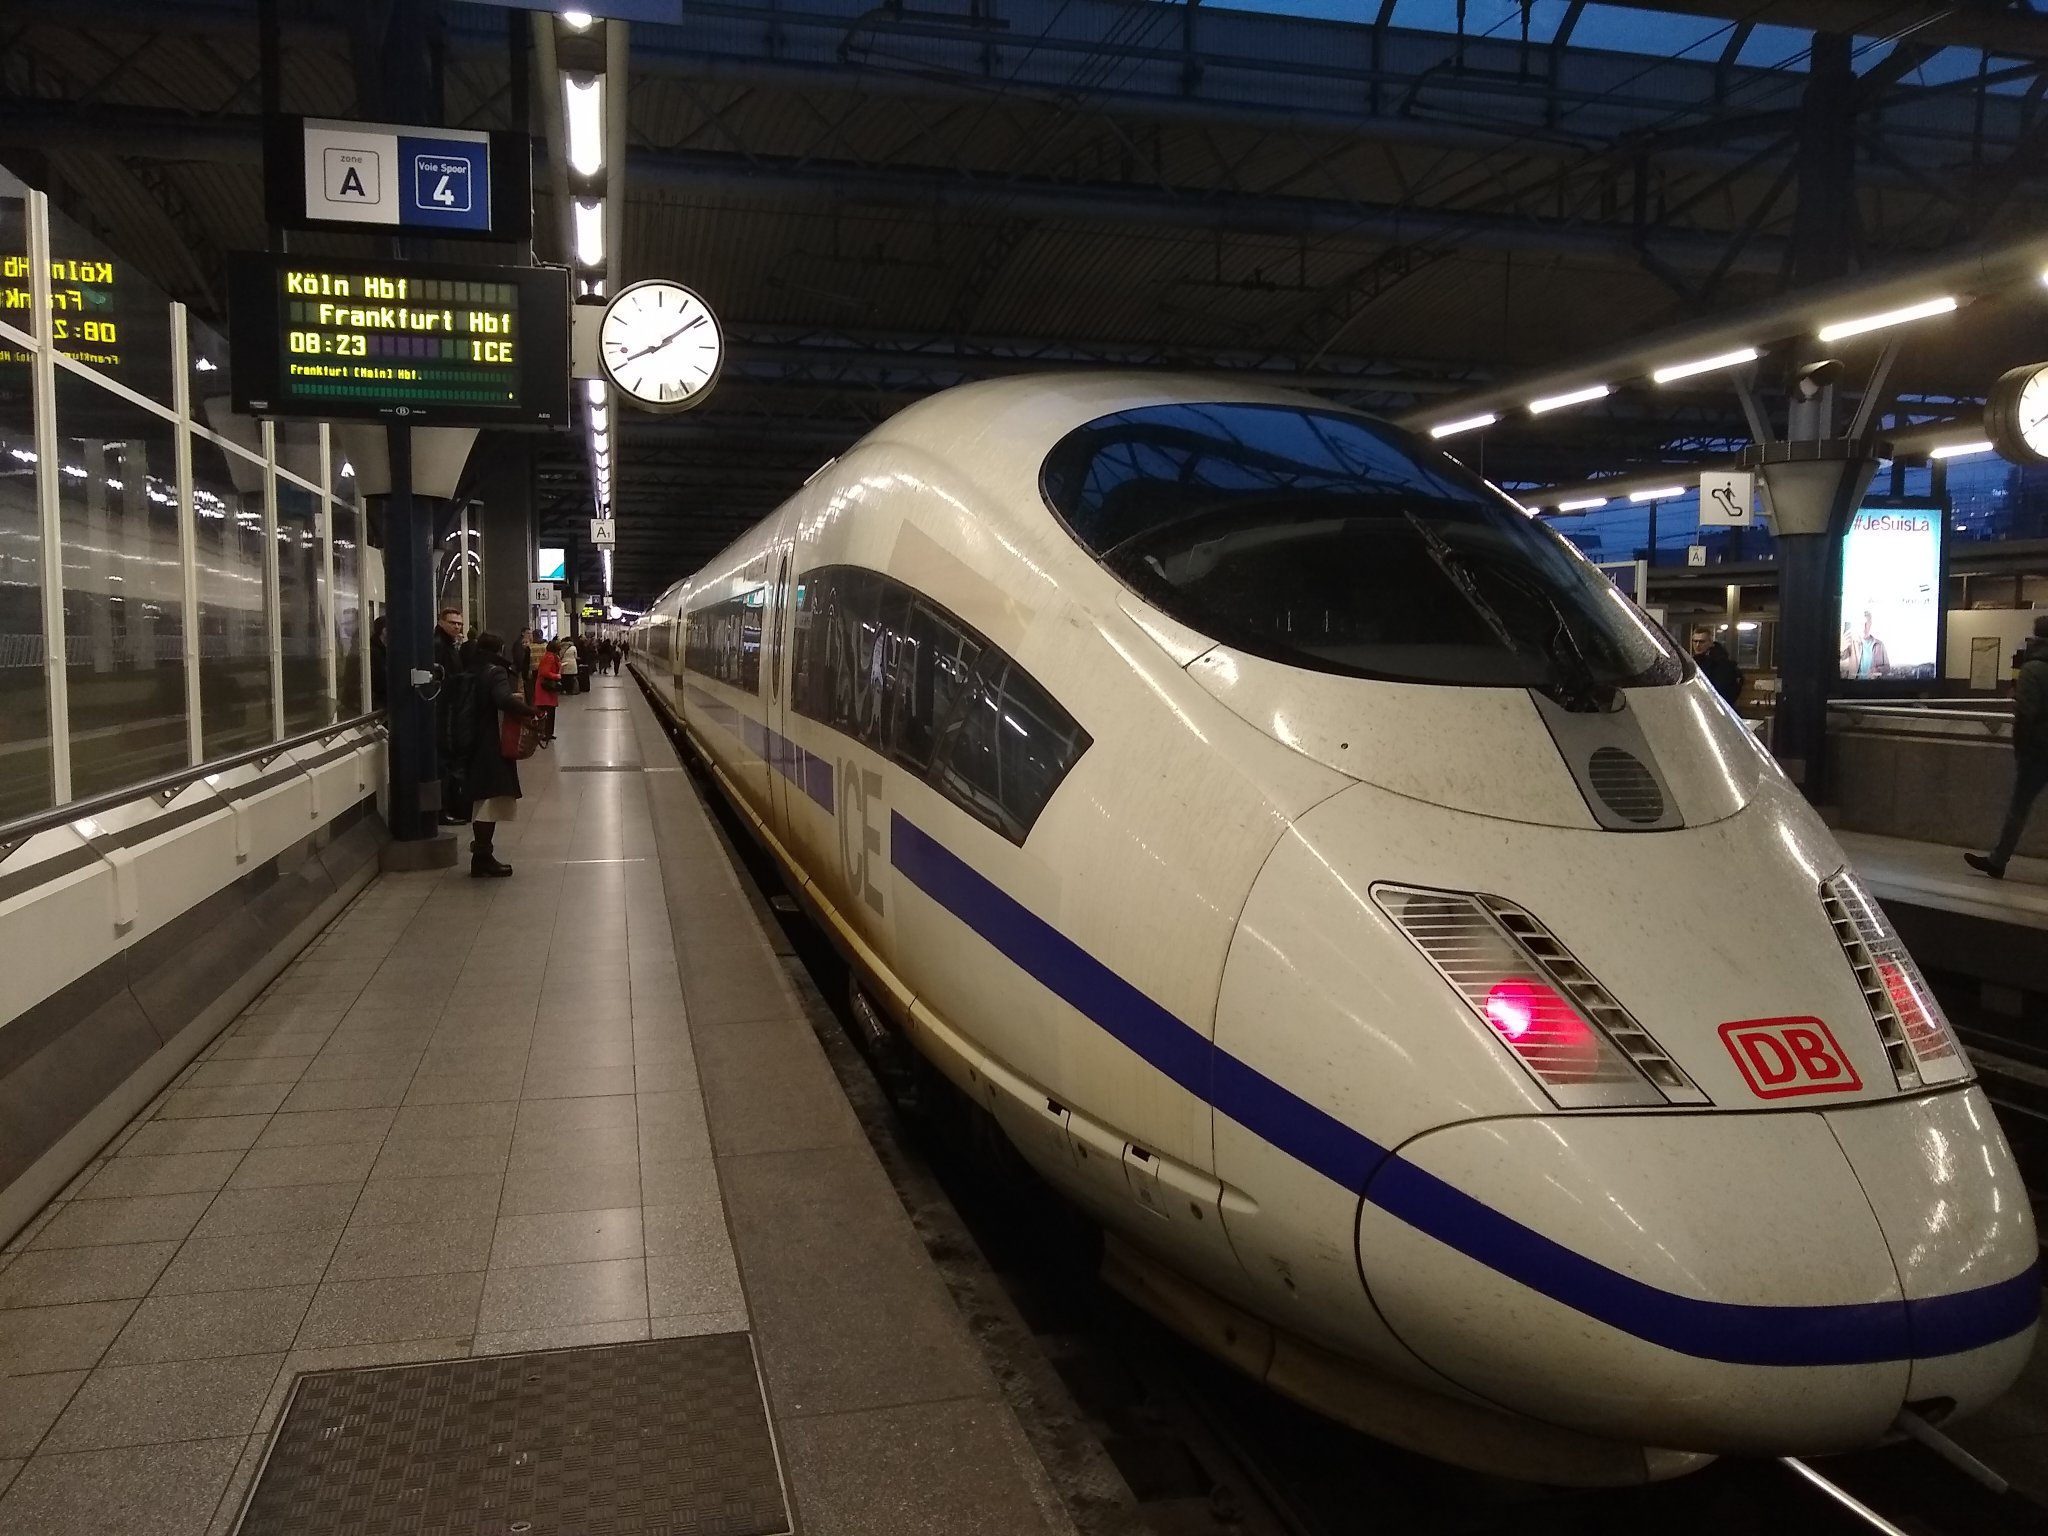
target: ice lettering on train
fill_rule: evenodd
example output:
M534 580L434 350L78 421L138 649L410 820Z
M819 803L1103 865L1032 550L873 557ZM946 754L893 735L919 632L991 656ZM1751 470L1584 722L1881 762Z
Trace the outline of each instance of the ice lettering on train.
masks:
M884 913L884 896L870 877L883 852L879 821L882 780L879 771L862 768L851 759L842 759L839 765L839 830L842 865L849 890L858 894L878 916ZM858 822L857 836L849 836Z

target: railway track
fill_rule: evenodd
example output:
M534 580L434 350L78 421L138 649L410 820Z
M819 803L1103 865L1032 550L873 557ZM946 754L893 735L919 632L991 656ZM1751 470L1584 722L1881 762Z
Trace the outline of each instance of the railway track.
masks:
M2048 1507L2019 1492L1994 1494L1911 1442L1812 1464L1833 1495L1791 1465L1769 1460L1725 1460L1677 1482L1623 1490L1562 1490L1480 1477L1375 1441L1302 1409L1201 1353L1107 1289L1096 1276L1093 1228L1014 1159L962 1103L910 1122L896 1112L861 1052L842 960L784 891L776 868L701 776L699 782L812 1018L813 1025L869 1139L1024 1427L1078 1536L1643 1536L1774 1536L1792 1529L1815 1536L2039 1536L2048 1529ZM2029 1119L2013 1141L2038 1206L2048 1185L2048 1114L2040 1116L2038 1145ZM2039 1083L1987 1069L1986 1082L2021 1104L2036 1090L2048 1109L2048 1050L2029 1049L2041 1062L1999 1055L2039 1073ZM2001 1098L2001 1118L2013 1128L2014 1108Z

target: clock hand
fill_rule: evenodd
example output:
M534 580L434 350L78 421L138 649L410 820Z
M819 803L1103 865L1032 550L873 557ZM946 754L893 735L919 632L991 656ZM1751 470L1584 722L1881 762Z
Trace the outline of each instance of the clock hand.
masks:
M685 325L657 342L629 354L622 362L629 362L664 349L688 329L690 325Z
M705 317L700 315L671 334L653 349L657 352L664 351L679 340L686 333L704 322Z

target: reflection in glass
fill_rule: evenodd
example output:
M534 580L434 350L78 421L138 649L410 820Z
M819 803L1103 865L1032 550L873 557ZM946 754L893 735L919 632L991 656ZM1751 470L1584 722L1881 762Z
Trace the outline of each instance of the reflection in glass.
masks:
M144 276L141 267L113 253L86 230L52 206L50 220L52 323L59 352L162 404L172 404L169 296Z
M46 809L52 798L47 704L43 665L40 535L35 476L34 413L27 363L0 358L0 820ZM0 251L12 250L21 233L22 200L15 196L0 196Z
M57 374L58 480L63 536L64 606L73 796L83 797L118 789L186 765L189 760L183 658L183 615L173 423L60 368Z
M335 717L327 688L321 621L322 560L318 516L320 497L281 476L278 482L278 567L285 729L288 736L328 723Z
M204 754L211 759L263 744L271 739L270 684L264 585L262 463L195 431L192 450L201 634L201 687Z
M336 670L340 695L336 706L340 717L352 717L368 708L363 672L365 642L361 590L361 532L359 511L352 496L333 500L331 508L335 593L334 609Z
M815 567L796 586L798 613L790 708L860 741L927 782L952 803L1020 846L1067 772L1092 744L1088 733L1019 665L929 598L879 572L855 567ZM685 668L719 676L716 627L728 602L686 614L691 638Z

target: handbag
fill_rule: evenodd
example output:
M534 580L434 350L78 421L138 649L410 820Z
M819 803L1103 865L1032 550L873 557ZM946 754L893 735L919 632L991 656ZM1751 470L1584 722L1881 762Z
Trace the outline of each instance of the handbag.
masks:
M539 733L537 717L531 716L517 716L507 713L500 718L500 754L508 760L520 761L530 758L545 742Z

